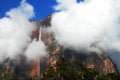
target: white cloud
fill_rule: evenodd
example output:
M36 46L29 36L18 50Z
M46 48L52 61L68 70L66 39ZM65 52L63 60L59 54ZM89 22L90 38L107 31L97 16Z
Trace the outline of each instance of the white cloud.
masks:
M6 12L6 16L0 19L0 62L2 62L4 60L9 57L10 59L16 59L16 56L21 55L23 54L26 55L24 51L25 51L26 48L26 49L31 41L31 33L32 33L34 27L34 24L29 21L29 19L33 18L34 17L34 9L33 6L26 2L26 0L22 0L19 7L11 9L10 11ZM33 45L34 47L32 47L34 49L34 47L37 47L37 48L40 46L41 49L42 49L41 46L45 47L43 45L45 44L42 44L42 42L38 42L38 43L40 43L40 44L34 44L35 42L33 43L34 45ZM34 54L34 50L33 53L30 54L30 55L33 54L35 56L36 54ZM41 46L39 45L42 44ZM38 50L38 49L35 49ZM27 56L28 56L28 53ZM38 53L37 54L38 55ZM37 43L37 42L36 42ZM31 44L32 44L32 43ZM39 51L40 51L40 50ZM37 52L37 51L36 51ZM40 54L41 54L41 53Z
M52 27L56 35L56 39L59 43L65 47L71 47L77 50L84 49L88 50L87 49L91 48L91 45L95 43L96 43L97 46L101 46L102 47L104 46L105 49L109 49L111 48L119 50L120 46L119 44L120 42L120 36L119 38L120 32L120 19L119 21L120 13L120 1L118 0L86 0L83 2L78 3L76 0L64 1L66 0L57 0L58 4L55 8L57 11L59 8L59 12L56 12L53 14L51 24L52 22Z
M46 54L45 50L46 52L46 48L43 42L41 41L39 41L33 40L33 42L29 44L27 49L25 53L27 57L27 58L31 60L32 59L33 60L38 59Z

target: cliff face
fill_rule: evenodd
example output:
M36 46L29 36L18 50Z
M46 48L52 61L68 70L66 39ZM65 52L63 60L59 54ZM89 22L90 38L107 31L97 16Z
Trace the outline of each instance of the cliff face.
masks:
M50 15L46 18L45 18L42 20L35 21L35 23L38 27L42 26L40 27L50 27L51 25L50 21L51 23L51 15Z
M110 58L109 60L108 58L104 60L104 66L103 71L104 71L108 73L114 73L115 71L114 67L113 69L114 66L110 60Z
M73 50L64 48L58 44L56 42L54 39L54 33L51 31L49 29L51 25L50 23L51 17L50 15L49 17L42 20L36 21L35 24L37 25L37 29L39 29L40 29L41 26L41 37L42 41L44 41L44 42L48 48L47 47L48 51L48 57L46 57L42 59L41 60L40 64L41 64L40 68L42 69L40 69L41 73L42 73L47 65L50 65L55 68L56 63L58 58L61 57L63 57L72 63L74 63L75 60L80 60L85 67L88 68L94 68L102 72L109 73L116 73L115 67L112 62L109 58L105 53L105 52L101 50L101 52L100 53L94 52L87 53L82 51L77 52ZM39 30L36 30L35 34L36 33L37 34Z
M40 60L27 61L24 55L20 57L20 61L17 65L16 62L17 61L12 61L7 65L7 61L9 61L9 59L7 59L4 63L6 64L5 66L1 65L0 66L1 70L2 68L3 67L7 67L4 69L8 72L11 69L15 68L15 72L17 75L24 76L33 77L40 76L50 65L54 70L58 67L56 65L58 61L61 57L67 60L68 62L73 63L80 60L84 67L89 68L93 68L99 70L100 72L109 73L118 73L116 72L116 68L115 66L111 60L104 51L100 49L100 51L98 52L91 52L79 51L75 51L70 48L65 48L57 43L54 38L54 33L50 30L51 24L50 25L51 17L50 15L49 17L42 20L32 22L35 23L35 27L31 36L32 39L36 38L36 40L39 40L39 35L41 35L41 39L45 44L47 47L47 53L48 55L41 58L40 59ZM10 64L12 65L9 65Z
M93 68L99 70L100 72L109 73L116 73L116 69L114 65L107 55L105 53L103 50L101 50L98 52L91 52L79 51L75 51L69 48L65 48L57 43L54 38L54 33L50 30L51 24L50 25L51 16L49 16L49 17L42 20L36 21L34 22L36 25L31 36L32 39L36 38L36 40L39 40L39 35L41 35L41 39L45 44L47 47L47 53L48 55L43 57L39 60L32 61L28 61L26 60L22 57L20 64L18 64L15 66L15 70L16 74L24 76L33 77L39 76L49 67L47 66L51 66L54 70L58 67L56 65L58 60L60 59L58 58L63 58L65 59L72 64L77 61L81 61L82 64L87 68Z

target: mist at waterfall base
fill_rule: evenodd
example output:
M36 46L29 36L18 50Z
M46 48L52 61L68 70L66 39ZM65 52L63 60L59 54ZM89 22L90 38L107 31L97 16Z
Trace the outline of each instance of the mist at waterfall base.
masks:
M34 40L32 42L31 37L32 32L34 29L34 24L29 21L29 19L30 19L35 16L34 11L34 10L33 6L26 2L26 0L22 0L19 7L11 9L10 11L6 12L6 16L0 19L0 62L2 62L6 59L8 58L10 59L14 59L18 60L20 58L17 56L21 55L25 55L27 58L28 59L35 59L39 57L40 58L45 52L45 46L43 42L42 41L38 41ZM32 55L31 53L32 51ZM32 47L33 46L35 47Z
M94 51L98 52L101 49L105 51L111 57L113 61L117 66L118 70L120 66L120 58L117 57L120 56L120 0L85 0L81 2L77 2L77 0L56 0L57 4L58 3L54 8L56 11L52 16L52 22L51 20L52 30L53 30L55 34L55 38L57 42L67 48L69 48L73 49L77 51L83 50L84 51ZM119 71L120 73L120 70Z

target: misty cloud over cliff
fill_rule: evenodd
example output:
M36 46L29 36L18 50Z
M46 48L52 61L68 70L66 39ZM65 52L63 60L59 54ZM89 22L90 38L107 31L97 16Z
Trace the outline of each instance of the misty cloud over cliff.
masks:
M65 47L70 47L75 49L76 50L95 50L96 48L96 46L102 48L106 50L109 49L114 49L120 51L119 49L120 47L120 11L120 0L84 0L83 2L79 2L78 4L77 0L56 0L58 4L54 7L56 11L53 15L52 18L51 25L52 23L52 28L56 36L56 39L58 42L59 43Z

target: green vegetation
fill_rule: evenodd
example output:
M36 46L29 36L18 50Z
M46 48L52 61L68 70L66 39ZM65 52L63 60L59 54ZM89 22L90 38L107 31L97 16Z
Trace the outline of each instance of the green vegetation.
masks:
M49 67L43 75L43 76L42 80L120 80L118 76L117 75L113 73L114 74L106 74L102 73L97 70L93 69L88 69L82 66L83 65L79 62L81 61L74 62L74 65L72 62L72 64L66 61L65 59L61 58L60 58L57 64L57 67L55 71L52 67Z
M13 69L9 71L5 71L4 73L4 70L1 70L0 73L0 80L120 80L120 79L117 75L113 73L114 74L106 74L102 73L95 69L88 69L83 66L80 61L77 61L73 63L68 62L68 61L63 58L59 58L57 63L56 65L56 69L55 69L51 66L48 67L43 73L42 77L40 78L41 77L33 78L22 77L20 76L15 74L14 69Z

